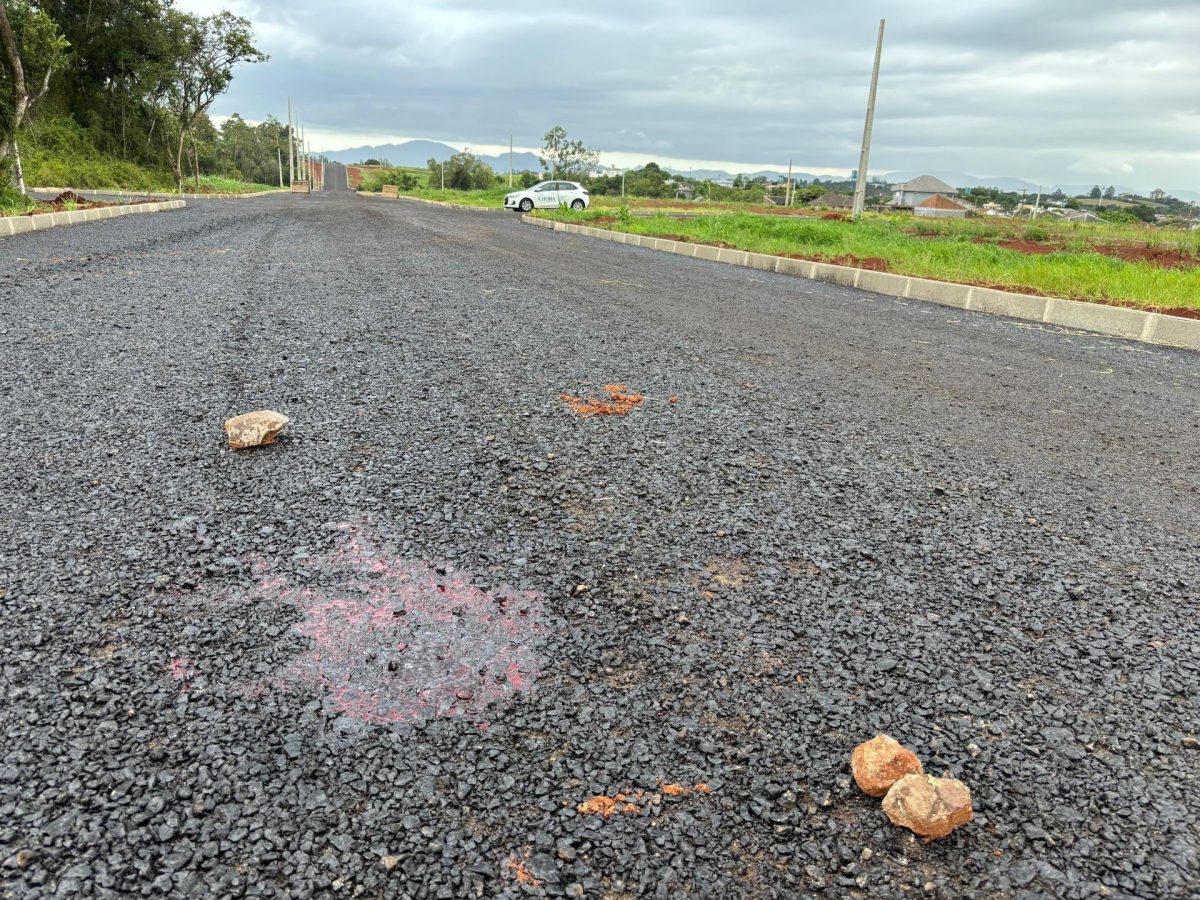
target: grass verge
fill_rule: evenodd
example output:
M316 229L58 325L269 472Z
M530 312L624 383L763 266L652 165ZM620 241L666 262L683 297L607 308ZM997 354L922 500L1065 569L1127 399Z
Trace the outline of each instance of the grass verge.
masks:
M858 221L784 218L775 216L736 214L684 219L661 215L644 218L613 216L603 210L548 213L551 218L628 232L731 247L762 253L877 268L896 273L953 282L983 285L1064 298L1118 303L1145 308L1200 308L1200 269L1195 263L1200 234L1162 229L1137 232L1137 240L1144 243L1150 238L1158 248L1173 241L1179 252L1192 259L1194 264L1170 268L1143 261L1128 261L1095 250L1130 242L1134 233L1126 226L1038 225L1039 231L1030 233L1024 223L995 223L984 220L963 220L928 223L908 217L868 217ZM1004 240L1049 240L1053 235L1063 248L1033 254L1001 246Z

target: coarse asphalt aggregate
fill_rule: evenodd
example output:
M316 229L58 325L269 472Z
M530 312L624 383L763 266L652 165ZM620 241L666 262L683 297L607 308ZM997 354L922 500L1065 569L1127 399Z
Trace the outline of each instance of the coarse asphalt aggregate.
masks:
M656 897L1186 897L1200 886L1200 354L992 317L546 231L507 217L354 196L333 166L325 193L210 203L0 240L0 892L3 896ZM850 749L884 731L971 787L977 817L948 838L924 845L851 782ZM232 453L220 427L227 417L265 407L292 418L276 445ZM610 383L645 396L626 416L579 417L562 397L600 395Z

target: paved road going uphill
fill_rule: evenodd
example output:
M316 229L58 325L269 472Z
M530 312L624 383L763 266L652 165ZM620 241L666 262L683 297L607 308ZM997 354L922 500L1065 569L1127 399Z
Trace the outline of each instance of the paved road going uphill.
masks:
M324 194L219 202L0 241L0 696L0 888L5 896L489 896L544 892L556 896L1186 896L1200 881L1200 588L1200 357L551 233L511 218L354 196L334 166ZM915 749L935 775L949 769L973 788L977 819L946 840L923 846L849 781L850 748L883 730ZM225 450L221 421L263 407L293 418L280 444L244 453ZM642 394L627 415L580 417L564 398L606 398Z

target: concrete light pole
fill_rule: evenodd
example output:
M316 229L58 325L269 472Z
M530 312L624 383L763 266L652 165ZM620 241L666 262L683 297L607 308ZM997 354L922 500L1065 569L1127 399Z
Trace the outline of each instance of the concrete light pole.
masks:
M293 138L292 109L291 100L289 95L288 100L288 127L287 132L289 148L289 188L295 180L294 140Z
M865 205L865 199L868 176L868 166L874 114L885 26L885 19L880 21L866 116L857 180L853 202L852 215L856 219L862 215Z

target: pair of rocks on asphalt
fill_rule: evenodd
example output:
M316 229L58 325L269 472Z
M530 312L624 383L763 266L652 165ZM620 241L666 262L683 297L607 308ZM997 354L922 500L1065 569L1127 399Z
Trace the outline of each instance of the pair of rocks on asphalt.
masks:
M231 449L241 449L272 444L288 423L288 417L272 410L261 410L236 416L225 421L224 427Z
M852 751L851 768L856 782L863 791L871 796L883 798L883 809L893 823L907 828L930 841L944 837L973 818L970 790L962 782L952 778L938 778L924 774L922 764L914 753L889 736L880 735L859 745Z

